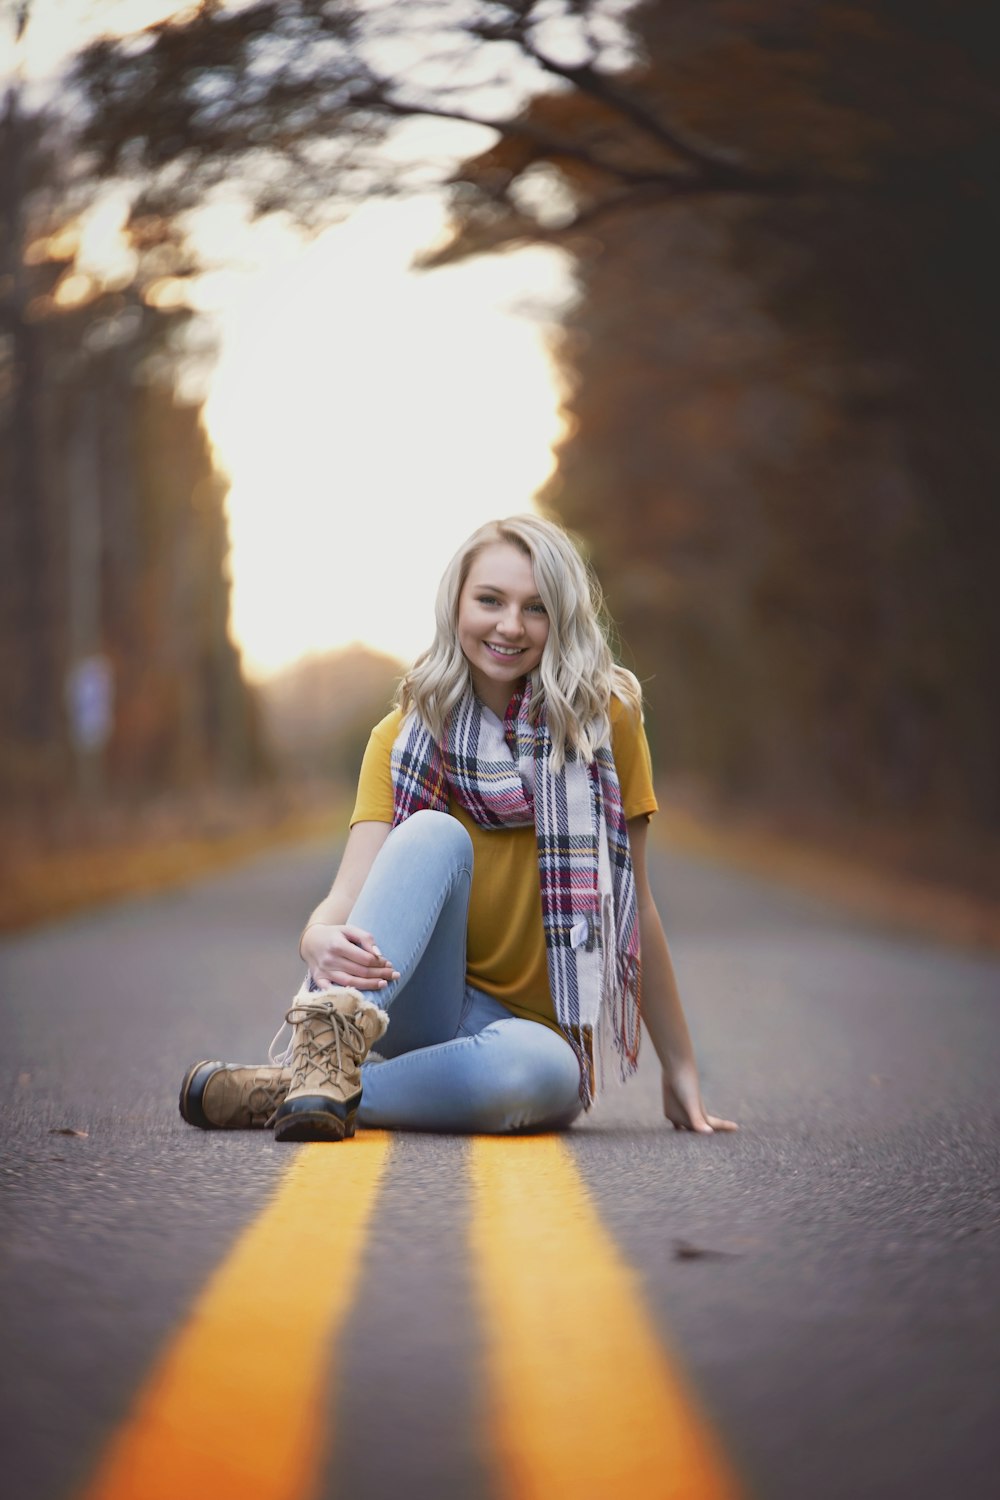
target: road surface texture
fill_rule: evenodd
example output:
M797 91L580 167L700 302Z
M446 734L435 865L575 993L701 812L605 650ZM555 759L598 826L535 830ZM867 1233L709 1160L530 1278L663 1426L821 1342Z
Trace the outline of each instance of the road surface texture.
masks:
M188 1482L193 1495L432 1500L574 1495L782 1500L969 1500L999 1493L998 1386L1000 961L851 920L819 900L693 859L654 854L654 884L674 953L710 1109L741 1121L738 1136L674 1134L659 1112L657 1061L647 1043L639 1076L563 1136L511 1141L375 1133L338 1146L277 1146L269 1132L200 1133L180 1121L175 1098L184 1068L197 1058L260 1059L300 976L294 937L334 870L335 851L308 845L184 889L74 918L3 942L2 1491L8 1500L154 1500Z

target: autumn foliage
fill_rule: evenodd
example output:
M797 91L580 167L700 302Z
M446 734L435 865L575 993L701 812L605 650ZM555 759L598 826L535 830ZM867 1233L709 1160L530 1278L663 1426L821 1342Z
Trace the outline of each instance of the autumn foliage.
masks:
M1000 701L994 682L1000 635L994 583L999 533L1000 436L993 412L998 384L1000 92L987 64L982 7L927 4L814 5L700 2L642 6L631 17L642 61L604 85L538 98L526 114L532 133L513 132L460 170L454 185L455 239L435 263L544 236L572 250L581 294L555 344L566 379L568 432L543 501L588 540L632 664L645 681L658 760L750 805L817 807L880 820L964 830L970 842L1000 825ZM566 199L539 229L521 205L538 174L555 176ZM563 140L586 144L587 161L559 151Z

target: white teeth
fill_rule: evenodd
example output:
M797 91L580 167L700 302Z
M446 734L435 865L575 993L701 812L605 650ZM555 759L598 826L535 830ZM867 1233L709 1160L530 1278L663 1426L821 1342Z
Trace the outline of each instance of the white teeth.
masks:
M499 654L512 656L521 654L524 648L513 648L505 647L492 643L486 643L491 650Z

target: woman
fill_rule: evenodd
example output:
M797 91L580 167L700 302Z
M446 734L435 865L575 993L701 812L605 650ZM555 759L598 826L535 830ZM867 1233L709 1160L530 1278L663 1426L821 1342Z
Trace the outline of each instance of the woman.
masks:
M360 1127L495 1132L566 1128L592 1101L611 1064L623 1080L635 1070L639 1045L640 951L642 1017L663 1069L663 1112L676 1128L703 1133L738 1128L706 1113L668 948L646 875L646 824L656 808L637 679L615 664L601 628L599 589L565 530L536 516L518 516L481 526L452 559L438 588L435 641L402 679L396 709L374 728L364 759L349 837L332 889L311 914L299 943L309 976L286 1018L294 1030L290 1052L269 1069L200 1063L188 1072L180 1098L183 1117L207 1129L272 1123L279 1140L344 1139Z

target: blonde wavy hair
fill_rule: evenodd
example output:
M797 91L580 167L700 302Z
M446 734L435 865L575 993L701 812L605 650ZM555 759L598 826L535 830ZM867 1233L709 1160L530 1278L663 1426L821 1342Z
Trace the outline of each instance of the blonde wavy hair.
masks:
M431 647L420 655L401 681L395 702L405 712L415 711L439 743L444 739L448 717L470 684L472 672L458 642L457 620L460 596L475 557L487 546L504 541L530 558L536 586L549 618L549 632L539 666L531 676L530 718L535 722L544 708L552 745L553 769L561 769L570 750L586 762L610 736L610 702L613 694L642 716L641 688L634 675L615 663L606 635L604 602L599 583L582 556L575 538L558 524L536 515L524 514L486 523L470 536L449 563L440 581L435 608L436 630Z

